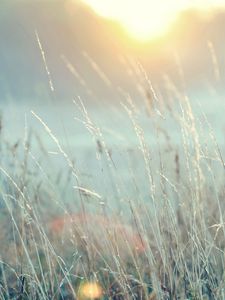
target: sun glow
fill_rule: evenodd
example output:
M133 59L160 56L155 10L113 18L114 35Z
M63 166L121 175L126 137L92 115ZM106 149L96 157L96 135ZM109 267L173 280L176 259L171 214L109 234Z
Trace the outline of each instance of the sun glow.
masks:
M213 5L224 5L224 0L184 0L82 0L87 4L94 9L96 13L102 16L119 22L128 33L136 39L145 41L159 36L166 32L171 24L175 19L177 17L178 13L187 8L192 7L208 8Z

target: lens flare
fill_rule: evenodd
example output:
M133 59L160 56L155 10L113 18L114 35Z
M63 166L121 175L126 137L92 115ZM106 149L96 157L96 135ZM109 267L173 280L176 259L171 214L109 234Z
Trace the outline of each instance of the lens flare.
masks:
M96 282L86 282L82 284L81 285L79 289L78 296L79 296L79 300L86 300L95 299L99 299L102 297L103 293L103 291L100 285Z

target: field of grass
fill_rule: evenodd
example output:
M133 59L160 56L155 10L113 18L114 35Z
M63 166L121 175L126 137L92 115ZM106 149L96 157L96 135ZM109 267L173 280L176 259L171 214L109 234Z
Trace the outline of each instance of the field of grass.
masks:
M176 99L173 103L167 99L158 98L150 84L148 98L136 102L126 96L119 104L119 110L114 110L109 106L105 113L92 117L87 106L78 98L73 105L75 122L79 123L84 129L72 148L74 153L60 139L45 119L35 111L30 111L29 116L39 126L37 131L30 129L29 124L25 119L24 136L13 142L7 139L7 116L3 115L1 125L0 202L1 206L0 217L1 230L0 235L0 299L75 299L79 300L102 299L190 299L225 299L224 258L225 239L224 220L224 150L204 112L204 107L195 113L188 95L178 92L174 86L170 87L171 99ZM109 125L108 130L98 122L98 117L106 120L112 118L115 126ZM79 143L85 135L89 143L79 148ZM73 137L67 139L72 143Z
M75 0L0 0L0 228L0 300L215 300L225 300L225 164L224 115L225 111L224 66L224 29L225 12L221 0L221 8L196 10L190 7L180 15L165 35L152 40L139 42L126 35L120 24L96 14L90 7ZM153 3L150 16L154 16L155 8Z

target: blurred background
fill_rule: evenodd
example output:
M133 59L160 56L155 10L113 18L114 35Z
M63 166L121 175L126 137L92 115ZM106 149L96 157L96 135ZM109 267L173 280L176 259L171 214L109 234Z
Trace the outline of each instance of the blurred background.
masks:
M1 39L0 50L0 77L1 104L13 98L16 102L25 100L32 101L45 102L52 97L47 74L37 39L37 33L44 51L48 67L54 87L54 100L69 102L74 96L79 95L88 100L89 106L96 101L112 102L118 102L118 91L121 89L137 97L140 91L140 80L136 65L137 61L147 73L154 87L164 91L169 79L180 88L186 88L197 92L216 89L222 92L224 84L224 78L225 44L224 40L225 18L225 2L221 1L218 5L212 4L207 6L207 0L197 6L189 0L189 5L178 6L182 1L168 1L169 6L173 5L173 18L168 21L156 4L159 1L139 1L140 13L137 8L134 13L138 16L137 21L129 11L131 3L124 1L124 6L116 1L40 0L26 1L22 0L12 1L6 1L2 0L0 6L0 35ZM127 10L133 27L124 28L122 21L118 21L108 17L96 13L101 5L106 9L119 15L118 10ZM154 33L154 23L149 25L146 20L153 18L160 19ZM125 20L126 13L119 18ZM147 16L142 16L144 9ZM116 2L118 7L113 10Z

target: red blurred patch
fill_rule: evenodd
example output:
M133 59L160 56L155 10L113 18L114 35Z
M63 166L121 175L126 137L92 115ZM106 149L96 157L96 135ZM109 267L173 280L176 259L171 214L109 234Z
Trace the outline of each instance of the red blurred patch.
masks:
M94 215L89 213L85 215L78 213L70 216L68 215L59 216L55 218L50 222L48 227L51 233L55 235L60 236L65 233L71 229L75 226L85 231L88 227L88 232L89 236L94 236L98 231L98 237L106 238L106 232L110 234L110 238L115 238L116 241L121 244L122 243L127 244L131 249L136 251L139 254L144 253L147 247L146 246L145 238L143 237L130 225L122 223L116 218L107 218L103 216L98 215Z

